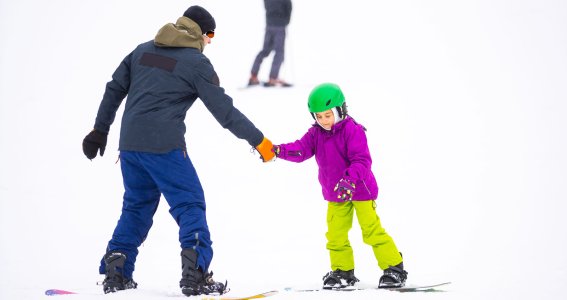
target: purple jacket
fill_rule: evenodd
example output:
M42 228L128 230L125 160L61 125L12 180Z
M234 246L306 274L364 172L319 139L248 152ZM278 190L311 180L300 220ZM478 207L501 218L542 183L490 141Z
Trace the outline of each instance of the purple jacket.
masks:
M351 117L347 115L346 119L336 124L328 132L315 123L301 139L294 142L280 145L280 151L279 158L294 162L302 162L314 156L319 167L319 180L324 198L328 201L343 202L337 198L337 193L332 190L342 177L355 182L356 187L352 200L376 200L378 193L378 187L375 177L371 170L372 161L368 145L364 127L354 121Z

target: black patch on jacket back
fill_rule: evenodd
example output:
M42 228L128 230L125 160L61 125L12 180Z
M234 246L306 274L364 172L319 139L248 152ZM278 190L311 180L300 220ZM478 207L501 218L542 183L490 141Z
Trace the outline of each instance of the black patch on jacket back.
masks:
M177 60L176 60L172 58L156 54L150 53L144 53L141 58L140 60L140 64L146 66L152 67L156 67L167 71L172 72L176 66Z

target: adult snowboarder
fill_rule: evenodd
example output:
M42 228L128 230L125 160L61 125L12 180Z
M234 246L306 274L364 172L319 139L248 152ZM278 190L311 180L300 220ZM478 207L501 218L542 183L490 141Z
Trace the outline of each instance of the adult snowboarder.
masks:
M170 212L179 226L179 238L181 246L182 275L180 286L185 296L214 293L222 294L225 290L224 284L214 281L209 268L213 255L212 244L206 218L206 205L203 191L199 178L186 150L184 135L186 130L184 120L189 109L198 97L221 125L237 137L245 140L259 152L264 162L271 160L275 155L271 152L272 144L253 123L234 106L232 100L220 86L218 77L209 59L202 53L213 37L216 24L211 14L201 6L190 6L176 22L167 24L161 28L153 40L141 44L125 57L106 86L93 129L83 140L83 150L88 159L94 159L99 151L102 157L106 147L108 133L116 113L124 98L128 95L122 119L119 145L121 168L125 192L123 198L122 213L101 262L99 272L106 275L102 286L105 293L137 287L133 274L138 248L145 239L152 225L152 220L162 193L170 207Z

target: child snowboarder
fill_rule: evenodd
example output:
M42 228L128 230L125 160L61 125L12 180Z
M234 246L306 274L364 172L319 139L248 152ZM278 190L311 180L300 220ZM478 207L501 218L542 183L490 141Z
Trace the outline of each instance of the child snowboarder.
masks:
M308 97L308 108L316 122L301 139L294 142L274 146L273 150L278 158L299 163L315 156L319 169L319 180L324 198L328 201L327 220L328 230L326 234L327 242L326 246L330 253L331 270L323 278L323 289L334 289L352 285L359 281L354 274L354 256L348 237L348 233L352 226L353 215L355 211L363 236L363 241L372 247L379 266L384 272L379 281L378 288L403 287L408 274L403 267L403 259L393 240L385 231L375 210L378 188L376 180L371 170L372 161L365 133L365 128L348 115L344 96L339 86L331 83L323 83L314 88Z

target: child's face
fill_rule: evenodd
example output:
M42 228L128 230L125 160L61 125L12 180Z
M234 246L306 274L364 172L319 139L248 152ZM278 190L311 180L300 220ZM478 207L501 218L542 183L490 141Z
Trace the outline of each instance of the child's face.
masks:
M316 117L317 121L321 127L322 126L325 130L330 130L333 125L335 121L334 112L330 109L324 112L316 113Z

